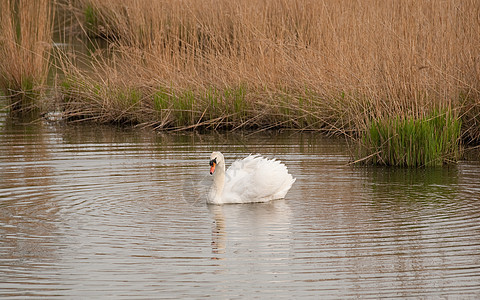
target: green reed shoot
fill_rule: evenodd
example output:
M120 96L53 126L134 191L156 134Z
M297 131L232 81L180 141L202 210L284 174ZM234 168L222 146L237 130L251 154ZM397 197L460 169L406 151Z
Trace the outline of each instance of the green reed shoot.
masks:
M434 112L422 118L406 117L396 117L385 119L372 121L370 126L363 134L360 139L361 144L360 147L362 156L368 158L360 161L367 164L394 166L419 167L424 166L438 166L447 163L454 162L458 159L460 152L460 137L461 121L450 112Z

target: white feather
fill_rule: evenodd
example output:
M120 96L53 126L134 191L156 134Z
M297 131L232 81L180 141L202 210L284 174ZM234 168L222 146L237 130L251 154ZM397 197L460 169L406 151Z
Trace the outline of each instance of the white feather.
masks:
M217 162L214 174L214 180L208 197L207 202L212 204L239 203L264 202L285 197L295 180L288 172L287 167L282 163L274 159L269 159L256 155L251 155L241 160L235 161L225 172L225 163L223 155L219 152L214 152L211 156L212 161L214 158Z

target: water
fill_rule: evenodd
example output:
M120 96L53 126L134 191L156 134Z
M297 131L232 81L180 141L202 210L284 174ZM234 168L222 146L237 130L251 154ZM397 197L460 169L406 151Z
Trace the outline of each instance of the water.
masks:
M147 131L91 126L66 126L38 123L17 126L4 117L0 130L0 298L111 298L115 299L154 298L288 298L395 298L416 297L437 298L457 296L468 298L480 298L480 165L478 160L467 160L449 168L415 170L356 167L349 166L348 145L342 140L326 139L315 134L273 133L252 134L157 134ZM226 154L227 164L250 153L260 153L283 160L297 180L285 199L263 204L208 206L204 203L205 192L211 181L208 162L212 150L220 150Z

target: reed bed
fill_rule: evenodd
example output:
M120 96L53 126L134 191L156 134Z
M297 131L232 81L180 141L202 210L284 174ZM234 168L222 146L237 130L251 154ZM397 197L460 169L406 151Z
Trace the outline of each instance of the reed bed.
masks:
M52 0L38 0L34 1L20 0L5 0L0 2L0 57L0 90L9 99L11 111L27 111L39 106L38 102L48 74L49 66L49 59L52 40L52 28L55 4Z
M411 117L395 117L385 120L377 120L373 122L367 131L363 132L361 137L360 156L359 162L378 165L409 167L438 166L448 163L456 162L460 155L461 125L461 121L450 112L434 112L420 119L416 119Z
M171 94L169 105L154 106L154 97L142 97L143 106L175 111L188 108L176 108L183 97L173 96L188 92L195 96L195 106L188 109L201 115L209 102L205 98L212 90L224 94L241 87L243 91L242 106L233 104L234 98L225 97L223 105L237 107L247 116L258 119L250 123L238 117L239 124L255 125L275 123L302 128L361 131L367 129L369 120L392 115L420 116L435 108L459 108L460 94L469 94L477 103L479 70L478 54L480 30L478 1L336 1L265 1L247 0L234 2L218 0L200 1L133 1L75 0L86 34L107 39L110 44L108 52L109 60L94 60L94 68L101 71L103 88L148 90L144 95L167 91ZM106 107L110 104L122 106L115 101L105 101ZM182 119L197 123L199 118ZM166 125L184 123L178 122L162 122ZM89 80L86 75L80 81Z
M394 1L366 0L362 1L268 0L208 0L202 1L190 0L174 1L66 0L61 2L64 12L70 13L72 22L68 32L76 28L77 35L91 45L89 53L58 52L58 66L64 79L58 86L63 111L68 119L150 126L159 130L180 130L196 128L256 129L283 128L324 131L329 134L342 134L359 141L361 149L370 149L376 153L385 142L409 133L413 139L424 140L428 130L450 140L447 145L458 145L457 127L461 126L462 140L480 143L480 20L480 0L419 1L415 0ZM371 136L375 131L382 132L389 127L396 130L377 141ZM447 123L429 122L438 114L449 116ZM443 162L454 160L449 146L447 152L439 154ZM440 160L426 157L427 161L412 163L418 165L437 164ZM416 147L434 147L426 142L421 142ZM440 125L453 129L441 130ZM399 143L399 148L408 147Z

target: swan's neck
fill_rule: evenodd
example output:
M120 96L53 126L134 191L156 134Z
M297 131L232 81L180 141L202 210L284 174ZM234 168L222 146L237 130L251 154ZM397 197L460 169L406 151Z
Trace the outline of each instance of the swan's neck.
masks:
M209 202L218 204L221 203L221 197L223 192L225 181L225 168L224 164L221 164L221 166L217 166L213 176L213 183L210 190L209 195Z

